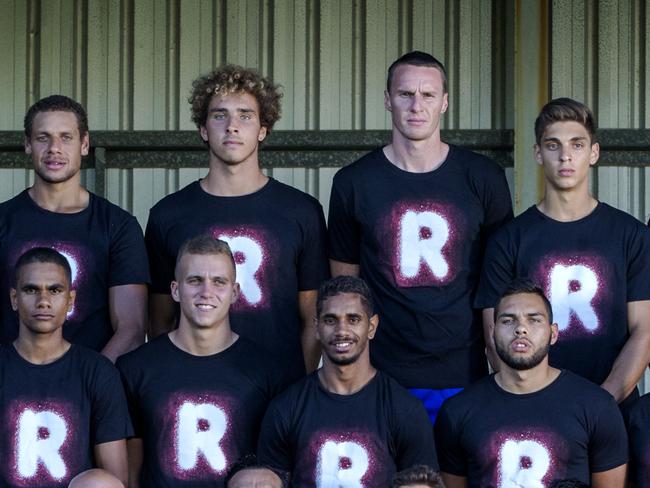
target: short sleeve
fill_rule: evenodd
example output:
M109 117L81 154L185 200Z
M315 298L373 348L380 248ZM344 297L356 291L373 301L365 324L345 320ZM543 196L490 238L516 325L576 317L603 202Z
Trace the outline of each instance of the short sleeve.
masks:
M398 471L417 465L426 465L437 471L439 470L434 440L433 427L424 408L419 401L403 411L398 411L399 415L395 442L397 451L395 457L396 467Z
M628 444L626 431L622 415L618 406L613 398L607 398L605 402L593 402L601 407L596 413L590 439L589 451L590 465L591 472L600 472L609 470L624 464L628 461Z
M293 458L294 454L291 450L291 445L289 437L288 420L286 417L288 409L282 407L278 400L274 400L270 405L264 417L261 427L258 443L257 456L260 463L280 472L290 472L293 466Z
M132 284L145 284L149 283L149 270L147 260L147 256L141 229L136 219L128 214L121 224L111 236L110 251L109 276L108 287Z
M491 237L488 243L485 254L478 288L474 304L475 308L481 309L494 307L502 293L515 277L515 256L511 248L510 236L507 232L501 231Z
M121 377L123 387L133 428L133 436L139 438L143 438L144 421L138 398L134 375L133 373L122 358L118 358L116 365Z
M151 272L151 292L158 294L170 294L170 284L174 278L174 267L175 257L170 257L167 252L167 244L163 236L163 232L152 210L147 223L145 234L145 241L148 258L149 267Z
M133 432L125 396L118 371L107 359L100 357L101 362L95 370L94 387L92 393L91 436L92 445L95 445L131 437Z
M322 208L320 204L315 201L314 210L302 224L303 228L303 237L302 248L300 252L297 273L299 291L313 290L318 288L322 281L326 280L329 276L326 247L327 234L325 221Z
M332 259L346 263L358 264L360 260L361 233L359 224L352 211L353 201L352 187L344 178L339 171L334 178L330 199L328 220L329 254Z
M485 186L483 192L483 202L485 217L483 226L484 238L489 238L492 234L506 223L513 219L512 199L507 181L504 172L502 168L497 168L490 177L485 179Z
M640 224L635 226L628 251L627 284L627 302L645 300L650 300L650 229Z
M449 403L447 400L442 406L437 417L435 427L435 441L438 448L437 452L440 469L443 472L458 476L468 476L467 456L462 447L458 427L450 416L448 407Z

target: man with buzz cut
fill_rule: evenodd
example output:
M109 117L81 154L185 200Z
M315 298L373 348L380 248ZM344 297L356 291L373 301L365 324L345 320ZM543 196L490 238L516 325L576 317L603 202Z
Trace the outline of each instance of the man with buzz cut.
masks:
M9 295L14 264L21 254L32 247L53 247L69 260L72 271L72 286L77 292L74 306L70 311L63 333L66 339L101 352L111 360L141 344L144 340L146 321L148 269L142 231L135 218L114 204L90 192L81 185L81 158L89 153L89 137L87 113L79 103L63 95L53 95L40 100L30 107L24 118L25 151L31 158L34 169L34 182L31 187L0 205L0 342L7 344L17 338L18 322L11 310Z
M441 141L440 122L448 107L447 75L444 66L430 54L414 51L401 56L389 67L384 103L392 118L392 139L390 144L372 152L337 173L334 178L329 211L329 250L332 275L360 276L367 281L373 293L382 322L370 350L373 364L392 376L424 402L433 421L441 401L487 373L480 315L472 306L487 236L512 217L511 199L504 172L493 160Z
M551 305L540 288L526 280L517 280L510 284L494 306L493 344L501 363L498 373L477 382L443 404L435 427L441 473L447 488L482 488L487 487L510 488L544 488L559 480L576 479L594 488L624 488L626 479L627 441L622 415L612 396L597 385L568 371L551 367L548 362L548 353L558 341L558 326L554 321Z
M311 325L317 287L328 275L325 247L325 224L322 209L317 199L264 175L259 166L259 147L280 117L280 93L278 87L255 71L234 65L225 65L195 80L189 101L192 106L192 119L208 149L209 169L205 177L164 198L151 209L145 237L152 271L150 334L154 336L173 330L175 307L169 292L177 252L185 240L198 234L208 233L228 243L234 255L241 289L237 301L233 304L231 320L234 331L268 349L280 361L287 363L291 377L296 378L317 367L320 356Z
M496 233L488 244L480 284L475 303L483 312L486 341L494 370L501 368L491 343L494 305L510 281L517 277L527 277L542 287L552 304L559 331L558 344L550 352L550 365L570 370L602 386L624 407L639 395L636 386L650 361L650 230L631 216L597 200L589 192L589 171L598 160L600 151L593 114L584 104L568 98L557 98L543 107L535 123L536 144L533 149L534 160L542 166L546 185L543 199Z
M425 410L418 400L391 378L374 368L370 362L368 344L375 335L380 320L373 310L373 300L367 285L359 278L340 276L324 282L319 290L315 322L316 334L323 352L323 363L320 369L294 384L271 403L263 421L258 447L258 457L260 462L277 472L291 474L290 486L298 488L315 487L388 487L395 472L416 465L427 465L437 470L437 464L432 429Z
M109 360L96 352L65 340L62 333L66 317L75 304L76 293L71 288L71 268L67 259L52 248L32 248L18 258L14 268L13 284L10 291L11 306L18 316L19 330L14 343L0 347L0 474L0 487L64 488L78 474L97 466L125 484L127 479L127 462L126 439L132 432L126 401L117 370Z
M171 295L180 305L180 318L178 328L153 340L119 359L117 364L123 378L136 434L128 442L130 465L129 488L224 487L227 471L243 455L255 452L260 423L270 401L283 387L286 381L286 373L266 351L247 339L236 334L230 327L229 310L238 297L241 288L236 280L235 262L228 244L209 235L202 235L185 241L178 253L174 280L171 284Z

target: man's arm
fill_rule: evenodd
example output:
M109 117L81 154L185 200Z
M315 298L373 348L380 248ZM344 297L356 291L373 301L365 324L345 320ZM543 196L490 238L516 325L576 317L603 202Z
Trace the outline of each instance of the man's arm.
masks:
M316 338L315 327L313 320L316 314L316 306L317 290L308 290L298 292L298 302L301 326L301 343L305 365L307 373L311 373L317 369L320 362L321 354L320 346Z
M334 277L344 275L348 276L359 277L360 272L360 268L359 264L352 264L330 259L330 264L331 276Z
M141 438L132 438L127 441L128 463L128 488L139 488L140 484L139 483L140 475L143 463L143 442Z
M147 312L147 286L143 284L130 284L110 287L108 299L110 319L114 334L101 352L113 362L120 356L134 349L144 343Z
M443 481L446 488L467 488L467 478L465 477L449 474L450 473L441 472L440 475Z
M614 363L611 372L601 386L610 393L619 402L625 399L633 390L642 376L650 361L650 300L628 302L627 307L629 337Z
M489 363L493 371L497 372L500 370L502 363L496 352L494 340L494 328L495 324L494 319L494 308L487 308L482 311L483 326L485 345L486 343L486 352Z
M592 488L624 488L625 484L627 469L627 464L625 464L606 471L594 473L591 474L591 484Z
M160 335L170 332L175 329L176 311L176 305L170 294L153 293L149 295L149 318L148 339L150 340Z
M94 446L94 452L95 460L98 467L104 469L116 477L127 487L128 469L128 463L126 442L125 438L120 440L103 443Z

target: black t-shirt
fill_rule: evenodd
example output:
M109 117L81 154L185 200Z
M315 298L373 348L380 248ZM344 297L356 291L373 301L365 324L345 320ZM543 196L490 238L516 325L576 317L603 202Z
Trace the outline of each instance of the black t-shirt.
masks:
M495 306L501 294L514 278L527 277L541 286L552 304L553 317L559 328L559 341L551 348L549 359L552 366L570 370L599 384L606 379L615 360L628 338L627 302L650 299L650 230L632 216L599 202L593 212L579 221L561 222L549 218L533 206L495 234L488 244L476 304L477 308L490 308Z
M360 273L372 289L380 319L380 326L370 349L373 364L409 388L434 388L463 387L487 373L480 313L472 309L475 288L478 282L485 239L490 232L512 217L511 198L503 170L490 159L455 146L450 146L448 157L436 170L428 173L412 173L399 169L388 160L380 148L339 171L334 179L330 203L329 220L330 255L334 260L360 265Z
M63 329L64 337L70 342L83 345L98 351L102 350L114 333L110 320L108 301L108 291L111 287L130 284L145 284L150 281L142 230L133 216L105 199L91 193L88 207L77 213L56 213L41 208L33 201L26 190L12 199L0 204L0 297L2 320L0 342L7 344L14 340L19 332L17 314L12 310L9 298L9 290L13 283L13 272L16 261L24 252L34 247L52 247L66 257L71 265L73 282L72 286L76 291L76 302Z
M163 199L152 208L145 235L152 275L152 292L166 294L170 293L170 283L174 278L175 259L180 246L188 239L203 233L209 233L229 243L234 255L241 292L239 299L231 308L231 325L236 332L264 347L287 363L294 377L304 376L304 363L301 350L298 292L316 289L328 275L325 247L325 226L322 208L315 198L270 178L265 186L253 194L234 197L218 197L205 192L198 181Z
M596 385L567 371L562 371L555 381L541 390L528 394L512 394L499 387L492 376L481 380L444 403L437 419L435 429L441 471L459 476L467 477L469 487L485 488L507 486L546 487L554 480L575 478L589 485L591 473L607 471L627 462L627 439L622 416L612 396Z
M646 394L637 400L629 409L626 413L626 418L628 430L630 451L630 456L629 477L635 488L650 488L650 394Z
M24 360L11 345L0 347L0 487L35 487L42 488L67 487L70 480L79 473L95 466L93 450L95 445L127 438L132 434L126 401L117 369L108 360L95 351L73 344L63 356L50 364L36 365Z
M258 447L259 461L279 471L291 472L292 486L298 488L325 486L349 486L382 487L389 486L391 478L395 472L417 464L426 464L438 470L431 424L421 403L393 380L380 372L361 390L351 395L336 395L322 388L317 371L295 384L273 402L265 415Z
M117 364L123 379L134 425L135 437L143 438L144 458L141 481L143 487L222 487L224 478L230 466L242 456L255 451L261 420L271 399L280 392L286 380L286 373L275 364L270 355L242 336L226 350L211 356L196 356L185 352L175 346L166 334L117 359Z

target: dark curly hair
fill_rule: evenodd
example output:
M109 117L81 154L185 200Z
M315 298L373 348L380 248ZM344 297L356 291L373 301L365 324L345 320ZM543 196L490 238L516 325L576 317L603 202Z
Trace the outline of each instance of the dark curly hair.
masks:
M369 319L374 313L374 306L372 294L368 286L363 279L346 275L342 275L329 279L322 283L318 291L316 307L317 316L320 317L323 307L323 303L328 299L334 296L345 293L358 294Z
M256 100L259 106L259 115L261 124L269 133L281 115L281 109L280 100L282 96L279 85L275 85L269 78L262 77L257 71L236 65L228 64L202 76L193 81L191 94L188 100L191 105L192 121L199 127L204 126L207 120L209 105L213 95L243 92L252 95Z

